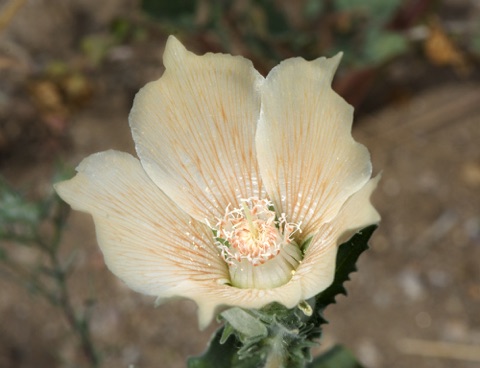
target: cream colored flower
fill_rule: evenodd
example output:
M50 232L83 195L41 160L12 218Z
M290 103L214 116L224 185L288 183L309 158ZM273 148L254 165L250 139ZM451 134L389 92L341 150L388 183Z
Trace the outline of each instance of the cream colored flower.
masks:
M368 149L353 140L351 133L353 109L331 89L330 85L341 56L306 61L301 58L288 59L277 66L264 79L253 67L251 62L241 57L209 53L199 57L186 50L176 38L169 37L164 55L165 73L159 80L149 83L137 94L130 116L130 124L140 160L122 152L110 151L95 154L82 161L74 178L56 185L58 194L75 209L90 213L94 218L98 242L110 270L134 290L164 299L177 296L194 300L198 304L200 326L206 326L220 306L259 308L271 302L278 302L290 308L324 290L333 281L337 246L361 229L379 221L379 215L370 203L370 196L378 181L371 178L371 164ZM311 237L308 247L300 248Z

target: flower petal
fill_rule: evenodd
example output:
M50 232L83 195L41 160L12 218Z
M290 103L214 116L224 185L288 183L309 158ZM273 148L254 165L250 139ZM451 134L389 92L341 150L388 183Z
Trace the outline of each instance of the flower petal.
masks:
M260 308L272 302L278 302L289 308L293 308L300 302L316 295L326 289L333 282L336 264L337 247L363 228L379 222L380 217L370 201L371 192L376 188L380 175L369 181L366 185L348 199L342 207L336 218L330 224L324 224L310 244L304 258L289 282L282 286L271 289L240 289L224 285L211 286L196 290L199 295L194 298L199 306L199 318L200 326L204 327L210 322L219 306L238 306L242 308Z
M373 192L376 188L381 178L381 173L374 178L370 179L363 188L349 198L342 208L337 217L332 222L329 226L333 226L339 230L335 231L338 235L337 246L347 241L356 233L360 230L370 225L380 223L380 216L379 214L371 202L370 198Z
M256 149L263 182L270 197L279 213L285 212L289 221L302 222L303 238L316 233L322 224L332 221L348 198L362 187L369 179L372 171L369 153L364 146L354 141L351 135L353 108L331 89L330 85L341 55L330 59L320 58L309 62L301 58L288 59L272 69L262 87L262 109L256 137Z
M208 325L220 306L237 306L245 308L259 308L271 302L278 302L290 308L328 287L332 281L335 263L336 247L343 238L371 223L378 221L378 214L368 201L378 179L372 180L346 202L335 221L321 228L330 236L322 238L322 242L312 242L302 263L290 281L283 286L267 290L234 288L223 283L228 277L228 271L216 248L212 246L210 229L203 224L193 220L176 207L174 203L156 187L143 170L138 160L127 154L113 151L108 151L90 156L79 165L77 175L71 180L57 184L55 187L60 196L76 209L92 214L95 222L98 240L108 267L134 290L163 298L178 296L194 300L199 308L199 323L202 328Z
M190 52L174 37L169 37L164 55L165 73L159 80L149 83L137 94L130 116L130 122L137 151L143 166L153 181L181 208L199 221L223 216L226 208L230 203L236 207L239 199L254 196L263 197L259 171L255 157L254 138L260 107L259 86L264 79L253 67L251 62L241 57L209 53L203 56L198 56Z
M197 293L202 295L195 298L199 308L199 323L201 328L207 326L218 311L218 307L233 306L237 306L241 308L260 308L270 303L275 302L280 303L291 309L304 299L302 297L301 280L294 275L288 283L280 287L272 289L241 289L226 285L218 285L214 288L208 288L198 289Z
M348 199L342 207L335 219L329 223L322 226L319 232L315 235L306 252L303 260L296 273L301 279L303 293L306 299L311 297L322 291L332 283L334 277L336 261L337 246L347 241L358 231L370 225L380 222L380 216L370 201L370 197L376 186L381 176L378 176L373 179L369 180L366 185Z
M59 195L75 209L92 214L95 222L98 242L110 270L134 290L147 294L162 297L181 296L189 298L199 284L216 284L218 280L228 277L228 271L216 248L213 244L211 231L207 226L192 219L175 205L150 179L144 171L139 161L128 154L114 151L108 151L93 155L83 160L77 169L78 173L73 179L57 184L55 188Z
M199 307L199 323L201 328L206 327L221 306L237 306L243 308L252 308L257 309L273 302L277 302L288 308L292 308L299 304L300 302L309 298L324 290L332 283L335 269L335 262L337 250L335 246L324 248L316 259L312 258L301 273L297 271L292 277L288 283L279 287L271 289L241 289L225 285L219 285L214 288L213 287L196 290L200 295L195 298ZM313 273L307 274L307 268ZM317 292L312 293L313 289Z

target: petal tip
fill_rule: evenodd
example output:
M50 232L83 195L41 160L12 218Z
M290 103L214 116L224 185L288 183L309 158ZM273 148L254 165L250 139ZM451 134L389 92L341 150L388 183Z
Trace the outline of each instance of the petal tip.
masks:
M332 57L328 59L334 66L334 70L335 72L340 63L343 58L344 53L343 52L342 50Z
M65 185L71 180L66 180L53 184L53 187L58 196L64 200L65 190Z
M169 35L166 43L165 50L169 50L167 51L174 50L172 51L179 50L186 50L185 46L173 35Z
M201 330L205 330L209 325L212 321L215 313L215 306L205 303L200 303L196 301L198 308L198 319L199 329Z
M337 54L332 57L329 58L321 57L315 60L314 62L318 63L318 64L321 68L325 70L325 75L329 76L330 83L332 81L334 76L343 57L343 52L338 52Z
M343 51L339 51L338 53L330 58L329 59L336 62L338 64L341 60L343 57L344 53Z
M167 40L163 56L164 65L167 69L170 65L174 66L177 62L173 61L177 58L182 58L188 51L182 43L174 36L170 35Z

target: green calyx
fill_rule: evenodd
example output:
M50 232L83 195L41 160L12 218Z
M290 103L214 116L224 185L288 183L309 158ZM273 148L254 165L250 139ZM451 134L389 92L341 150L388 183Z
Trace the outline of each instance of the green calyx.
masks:
M322 315L326 307L335 302L335 297L339 294L347 294L344 284L349 278L350 273L356 271L356 262L361 253L368 248L368 240L377 226L373 225L360 231L344 244L340 245L337 255L335 276L332 285L316 296L308 300L300 302L295 308L289 309L278 303L272 303L260 309L243 309L235 307L226 310L219 315L219 319L225 324L216 332L205 354L199 357L190 358L188 362L188 368L206 368L215 367L248 368L253 367L274 368L317 368L337 366L335 360L350 361L351 365L340 365L344 367L361 367L348 352L339 348L325 356L318 357L312 362L310 348L318 344L318 340L322 335L321 325L327 322Z

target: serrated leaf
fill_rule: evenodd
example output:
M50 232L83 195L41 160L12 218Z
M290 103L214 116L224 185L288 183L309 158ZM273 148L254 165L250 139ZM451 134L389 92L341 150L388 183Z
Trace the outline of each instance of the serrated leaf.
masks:
M348 241L340 245L337 254L336 267L334 279L333 283L325 290L316 297L315 310L323 309L330 304L335 303L335 298L338 294L342 294L346 295L346 291L343 284L350 279L349 275L357 270L356 263L359 257L368 247L368 242L372 234L377 227L376 225L372 225L358 232Z
M238 341L234 338L230 338L222 344L220 342L225 328L223 327L218 329L209 344L204 354L197 357L192 357L187 360L187 368L202 368L225 367L231 367L235 356L238 350Z
M307 368L363 368L361 364L357 361L353 354L342 346L336 345L325 353L321 355L309 364L308 363Z
M320 325L326 322L322 315L324 309L330 304L334 303L336 295L341 293L345 294L344 282L348 280L350 273L356 270L356 262L361 253L368 248L367 243L376 226L370 226L358 232L349 241L339 246L336 263L336 271L332 285L316 297L302 303L302 307L289 309L278 303L272 303L259 310L244 310L237 307L231 308L221 313L221 319L225 320L226 325L218 330L204 355L188 359L188 368L232 367L239 368L247 368L254 367L263 362L271 350L280 348L273 342L281 340L282 344L284 364L289 367L303 367L306 361L310 360L310 348L321 335ZM315 368L328 368L332 367L357 368L361 366L336 364L336 362L348 362L354 358L343 351L335 351L324 360L315 360L315 364L335 364L333 365L314 365L308 367ZM314 309L312 315L306 304Z

